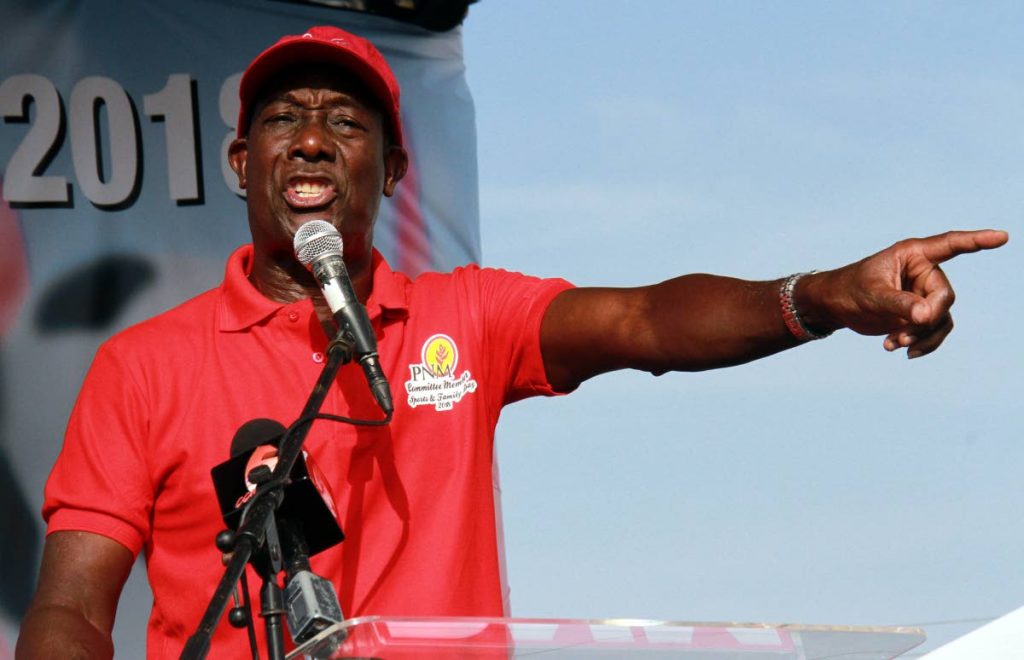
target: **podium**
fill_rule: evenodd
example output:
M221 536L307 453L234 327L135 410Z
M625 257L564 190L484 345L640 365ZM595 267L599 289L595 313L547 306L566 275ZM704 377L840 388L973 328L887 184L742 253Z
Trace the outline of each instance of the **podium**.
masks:
M348 620L325 630L287 656L297 660L304 656L328 660L354 659L407 660L433 658L455 658L471 660L536 657L541 660L593 658L633 658L666 660L673 658L720 660L785 659L802 660L838 658L845 660L882 660L897 657L926 640L922 629L909 627L882 627L663 622L651 620L581 620L509 618L453 618L363 617Z

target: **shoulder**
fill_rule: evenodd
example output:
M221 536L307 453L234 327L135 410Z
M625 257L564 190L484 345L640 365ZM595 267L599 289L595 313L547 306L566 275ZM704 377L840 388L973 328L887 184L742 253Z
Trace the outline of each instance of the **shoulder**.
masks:
M483 267L476 264L466 264L446 273L428 272L417 277L410 285L412 291L446 289L498 293L513 293L517 291L540 290L550 288L563 289L573 286L568 282L559 278L543 278L499 268Z
M474 264L457 268L449 273L424 273L410 284L409 307L415 317L447 318L462 317L473 323L514 327L541 317L553 298L574 285L562 279L537 277L495 268L484 268Z
M141 352L152 352L158 348L162 351L174 351L189 347L194 347L195 343L215 328L216 324L219 295L219 289L211 289L164 312L126 328L114 335L101 345L100 351L134 354Z

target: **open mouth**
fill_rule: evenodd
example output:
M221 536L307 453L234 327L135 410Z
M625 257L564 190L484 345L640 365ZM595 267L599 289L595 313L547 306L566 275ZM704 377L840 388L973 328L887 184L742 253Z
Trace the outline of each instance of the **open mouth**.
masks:
M308 209L321 207L333 201L336 195L335 187L329 180L317 178L295 178L290 180L286 189L283 194L286 201L291 207L298 209Z

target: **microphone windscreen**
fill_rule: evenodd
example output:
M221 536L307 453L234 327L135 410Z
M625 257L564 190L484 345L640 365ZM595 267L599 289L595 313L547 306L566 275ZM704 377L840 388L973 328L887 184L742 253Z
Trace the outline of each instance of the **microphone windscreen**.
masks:
M342 237L336 228L325 220L311 220L300 226L296 232L293 242L293 246L297 259L304 265L308 267L322 257L333 254L341 258L343 249Z
M251 450L262 444L272 444L276 446L287 429L279 421L263 418L257 418L244 423L236 432L232 440L230 450L230 456L234 457Z

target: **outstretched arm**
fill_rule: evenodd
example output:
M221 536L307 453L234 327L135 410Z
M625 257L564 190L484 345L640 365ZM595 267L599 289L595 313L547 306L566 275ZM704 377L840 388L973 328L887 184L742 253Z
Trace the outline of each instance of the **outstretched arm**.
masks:
M85 532L63 531L51 534L46 540L37 591L21 626L16 652L17 658L108 658L113 656L111 633L119 597L134 560L132 553L117 542L102 536Z
M673 370L692 371L741 364L801 343L787 328L781 313L779 297L781 281L755 282L710 275L687 275L654 285L630 289L582 288L563 292L552 301L541 325L541 347L549 380L557 389L566 390L597 374L624 368L642 369L656 373ZM953 328L950 308L955 295L939 264L961 254L999 247L1009 239L1005 232L987 230L970 232L953 232L921 239L908 239L846 267L801 277L793 292L793 301L805 326L821 333L846 327L865 335L885 335L884 346L888 351L907 346L911 358L934 351Z

